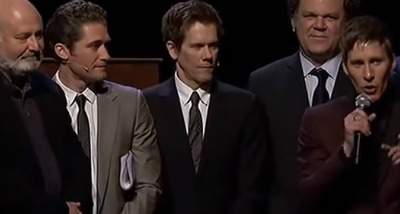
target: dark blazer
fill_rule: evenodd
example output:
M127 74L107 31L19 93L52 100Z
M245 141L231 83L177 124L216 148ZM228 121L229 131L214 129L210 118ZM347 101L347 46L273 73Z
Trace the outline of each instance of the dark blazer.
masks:
M378 115L371 125L372 136L362 138L361 143L359 165L354 165L354 156L348 159L344 154L342 146L344 139L344 117L355 109L354 98L344 97L336 99L329 103L309 109L305 113L300 130L299 141L299 151L298 160L301 167L301 175L299 184L302 213L313 214L351 214L359 213L366 214L391 214L400 213L400 165L393 165L387 156L387 152L382 150L379 145L383 142L387 144L394 145L398 143L397 136L400 132L400 100L398 95L389 94L385 97L385 101L375 106L372 111Z
M32 73L32 94L41 114L45 133L56 158L58 167L60 170L62 181L62 191L61 195L55 196L50 196L45 193L43 177L38 161L33 150L27 130L24 127L21 116L10 95L11 91L0 80L0 98L1 102L0 109L0 141L1 145L0 166L1 171L0 182L2 186L0 197L1 204L0 209L0 213L69 213L65 201L79 201L86 210L90 209L91 205L91 197L90 172L89 160L85 156L77 139L70 125L69 116L65 108L65 101L63 97L58 94L55 83L38 72Z
M215 82L211 90L211 95L201 156L201 161L197 176L192 161L190 148L174 79L172 78L157 86L143 91L155 121L163 164L163 201L160 207L160 213L189 214L212 214L241 213L245 214L259 213L264 202L262 185L266 154L265 143L257 107L254 96L248 92L220 82Z
M391 79L393 83L394 87L395 85L396 90L400 91L400 57L396 57L395 59L396 61L396 65L392 74Z
M303 73L300 61L299 51L292 55L260 68L252 73L249 80L249 89L254 92L263 106L267 127L268 140L271 144L273 176L273 180L271 186L269 201L269 213L274 214L284 214L295 213L298 196L296 193L296 186L298 179L298 173L296 163L297 138L298 130L302 116L305 110L309 105ZM342 70L340 70L337 77L332 96L333 98L344 95L353 91L352 84Z

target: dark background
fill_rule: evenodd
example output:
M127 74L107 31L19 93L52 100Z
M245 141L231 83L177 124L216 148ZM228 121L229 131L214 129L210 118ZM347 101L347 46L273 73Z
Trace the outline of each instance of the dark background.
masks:
M221 65L218 70L218 76L225 81L241 87L245 86L249 73L259 67L292 53L298 49L296 38L291 29L287 13L285 0L271 0L267 1L259 0L234 1L224 0L208 1L220 12L226 31L220 54ZM172 74L172 64L168 57L161 39L160 28L161 17L166 10L177 1L167 0L152 1L126 0L93 0L92 2L99 4L108 11L109 31L112 39L110 54L114 57L143 57L148 58L159 57L165 59L162 68L161 79L164 80ZM361 0L365 12L378 16L387 24L393 35L396 55L400 53L400 47L397 41L400 35L400 27L398 23L400 10L395 5L395 0ZM32 2L38 9L46 23L54 9L68 0L32 0Z

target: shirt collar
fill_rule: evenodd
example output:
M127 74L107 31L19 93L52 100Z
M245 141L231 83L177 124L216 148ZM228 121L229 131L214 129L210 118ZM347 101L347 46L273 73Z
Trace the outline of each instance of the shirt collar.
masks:
M331 78L335 80L337 76L341 64L342 58L342 56L343 55L339 54L334 57L330 59L320 66L318 67L324 69L328 73ZM303 51L300 51L299 54L304 77L305 77L310 74L311 71L316 67L311 61L311 60L304 55Z
M86 88L82 93L78 93L64 85L59 77L59 71L57 71L55 75L55 80L60 86L64 92L66 97L67 103L68 106L72 106L74 103L76 96L82 94L84 95L89 103L93 104L96 98L96 94L89 88Z
M200 100L204 105L208 106L210 99L210 93L200 88L194 90L188 86L181 80L179 78L177 74L177 72L175 72L174 79L175 79L175 83L180 100L184 105L186 105L190 102L190 98L191 94L195 91L199 94Z

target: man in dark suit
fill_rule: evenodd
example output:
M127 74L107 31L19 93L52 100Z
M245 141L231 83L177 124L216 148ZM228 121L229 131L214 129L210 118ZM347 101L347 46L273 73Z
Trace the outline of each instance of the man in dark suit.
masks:
M298 168L296 164L296 138L301 118L306 108L346 94L353 90L352 85L340 67L341 59L337 45L341 29L346 20L356 8L356 2L351 0L288 0L288 6L293 31L296 33L300 46L300 50L292 55L260 68L251 74L249 81L249 89L255 93L263 105L269 138L271 144L273 176L269 196L269 213L277 214L295 213L298 199L296 192L296 186L298 179Z
M82 151L79 143L69 124L69 118L65 108L65 101L52 81L35 70L39 67L42 55L43 41L41 16L32 4L25 0L2 0L0 11L0 111L0 139L1 145L0 166L1 171L0 182L2 186L0 197L1 204L0 213L43 213L48 214L89 212L91 206L90 191L89 162Z
M305 113L300 129L299 142L299 154L298 159L301 166L301 174L299 186L302 201L301 208L302 213L347 214L352 213L373 214L391 214L400 213L400 147L399 143L400 123L400 99L399 92L394 90L390 82L390 75L395 65L391 42L381 22L375 18L368 16L361 16L350 21L346 27L340 43L342 48L344 66L358 94L356 103L361 103L360 95L365 96L364 108L357 107L361 104L355 104L355 96L348 95L334 100L326 104L309 109Z
M222 22L214 7L202 1L192 0L175 4L167 11L162 20L162 31L168 52L171 57L176 63L176 71L174 77L144 92L154 118L159 141L163 165L163 201L159 209L159 213L194 214L259 213L263 204L263 174L266 170L264 166L266 149L263 131L254 96L248 92L218 81L214 79L214 70L217 64L217 57L220 39L222 35Z

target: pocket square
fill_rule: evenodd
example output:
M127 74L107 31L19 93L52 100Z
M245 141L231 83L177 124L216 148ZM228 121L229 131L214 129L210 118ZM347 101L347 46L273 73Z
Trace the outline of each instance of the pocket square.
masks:
M128 153L122 156L121 155L120 162L120 185L123 190L129 190L133 185L135 181L135 174L133 164L133 154L130 150Z

